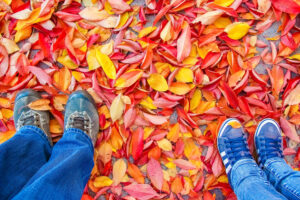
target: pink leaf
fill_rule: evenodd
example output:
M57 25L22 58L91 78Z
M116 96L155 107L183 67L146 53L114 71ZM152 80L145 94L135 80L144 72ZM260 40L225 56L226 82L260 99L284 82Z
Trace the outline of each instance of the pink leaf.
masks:
M190 27L188 24L183 30L180 36L177 41L177 61L180 62L184 60L185 58L189 56L191 49L191 32Z
M167 122L167 117L162 116L158 116L152 115L145 113L143 113L144 117L150 122L155 125L160 125Z
M280 120L280 124L283 131L286 136L298 143L300 142L300 140L295 128L295 126L288 122L285 118L281 117Z
M41 68L33 66L30 66L28 67L31 72L32 73L34 74L42 85L45 85L47 83L50 85L52 81L51 82L51 77Z
M182 169L189 170L197 169L195 168L197 167L193 165L193 164L186 160L182 159L177 159L172 162L177 166Z
M0 45L0 77L4 76L6 73L8 69L9 65L9 61L8 54L6 48L2 45Z
M135 198L139 200L143 200L154 199L152 198L158 196L157 192L150 186L151 185L146 184L130 184L132 185L125 186L123 189L130 195Z
M117 12L119 14L121 14L125 12L126 11L130 10L131 8L127 3L122 0L108 0L109 3L116 13Z
M131 126L134 121L136 117L136 110L132 108L131 108L127 110L125 114L123 120L124 118L124 122L125 128L126 128L130 126Z
M220 156L217 154L215 158L212 166L212 170L215 177L218 177L222 172L223 167L221 166L223 166Z
M152 184L159 190L163 189L162 188L163 182L163 174L162 169L160 163L156 160L152 158L151 158L148 163L147 166L147 172L148 176L151 181Z

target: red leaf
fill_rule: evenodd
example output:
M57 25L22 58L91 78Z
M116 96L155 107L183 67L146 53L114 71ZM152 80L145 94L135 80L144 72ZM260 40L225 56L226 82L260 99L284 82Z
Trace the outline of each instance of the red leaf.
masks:
M182 169L189 170L197 169L196 168L196 166L195 166L190 162L186 160L181 159L177 159L172 162L178 167Z
M147 164L147 171L148 177L151 181L152 184L159 190L163 189L162 188L163 182L163 174L162 169L160 163L156 160L152 158L150 158L149 162Z
M127 186L126 186L123 188L127 193L133 197L138 199L141 200L145 200L152 199L157 196L159 195L157 193L150 185L146 184L131 184Z
M300 142L300 140L294 125L293 125L284 118L282 116L280 119L280 124L283 131L286 136L298 143Z
M144 131L143 128L140 127L132 133L131 147L132 151L131 149L133 159L136 160L142 155L144 144L143 139L144 135Z
M296 14L300 13L300 5L299 5L293 0L271 0L273 6L277 9L283 12L285 12L291 14Z
M223 92L223 94L225 97L230 106L234 107L232 108L237 108L238 104L238 100L236 95L232 89L226 84L228 83L222 82L221 81L221 85Z

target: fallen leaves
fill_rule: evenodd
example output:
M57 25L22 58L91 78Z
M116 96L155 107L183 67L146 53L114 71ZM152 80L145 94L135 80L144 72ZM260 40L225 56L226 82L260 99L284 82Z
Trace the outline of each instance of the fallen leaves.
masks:
M54 142L59 140L63 132L63 112L69 94L77 90L87 90L92 96L99 111L100 134L95 147L95 165L85 192L91 191L96 194L95 198L116 199L127 192L123 199L153 199L214 198L214 188L219 188L227 199L232 192L221 160L215 147L217 132L222 121L231 117L238 118L242 124L231 124L236 127L243 126L249 135L249 147L253 149L253 133L258 122L263 118L271 117L280 122L284 137L284 151L286 155L295 155L294 163L288 163L294 167L299 165L299 137L297 133L300 123L299 88L299 54L296 50L300 41L298 18L299 6L296 1L267 0L249 1L216 0L212 1L162 1L146 0L142 6L131 0L116 0L100 1L94 0L72 1L15 1L7 0L0 3L1 10L0 17L2 25L0 43L0 142L4 142L12 136L15 131L12 113L16 93L23 88L30 88L41 92L43 99L33 102L29 106L37 110L49 110L53 116L50 122L50 130ZM270 35L265 31L276 22L280 24L276 34ZM93 198L85 193L84 199ZM151 15L156 15L151 24Z

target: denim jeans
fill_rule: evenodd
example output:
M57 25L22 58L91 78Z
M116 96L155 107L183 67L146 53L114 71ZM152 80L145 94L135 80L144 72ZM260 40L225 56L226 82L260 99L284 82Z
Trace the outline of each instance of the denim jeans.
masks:
M260 169L256 163L253 159L245 159L237 161L234 165L231 171L230 177L231 181L231 185L235 193L239 200L287 200L285 199L294 200L300 200L300 172L292 170L292 169L283 159L279 158L272 158L267 160L265 164L264 171Z
M41 129L33 126L24 126L10 139L0 145L0 200L11 199L18 200L31 199L29 200L50 199L61 200L66 199L71 200L76 199L80 200L85 186L90 176L91 171L93 167L93 146L91 140L84 132L79 129L71 128L66 130L63 136L52 148L49 143L46 136Z

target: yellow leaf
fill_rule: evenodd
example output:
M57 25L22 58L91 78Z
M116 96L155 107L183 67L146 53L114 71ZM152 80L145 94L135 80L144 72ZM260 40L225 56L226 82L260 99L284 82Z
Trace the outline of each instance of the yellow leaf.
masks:
M12 1L13 0L2 0L8 5L10 5Z
M165 41L165 42L170 40L171 38L172 40L171 30L172 28L171 23L169 20L168 22L164 27L160 34L160 38L164 41Z
M57 58L57 61L63 65L64 66L70 69L74 69L78 68L78 65L72 61L70 57L67 55L63 56L61 56Z
M106 55L110 55L113 51L113 48L114 42L112 39L110 42L103 45L99 46L99 48L101 52L102 53Z
M157 141L158 146L163 150L166 151L172 151L172 145L170 141L164 138L164 139Z
M108 78L112 79L116 79L116 70L114 65L110 58L106 55L102 53L98 48L96 51L96 56L97 60L101 66Z
M288 57L290 59L295 59L300 61L300 53L296 54L293 55Z
M241 124L237 121L234 120L234 121L229 122L228 125L232 126L232 128L240 128L241 126Z
M27 27L21 30L18 30L15 35L15 39L14 40L16 43L22 40L26 39L30 37L32 32L32 27L30 26Z
M107 1L105 1L104 8L109 14L114 14L114 11L113 13L112 8L109 2Z
M227 26L224 31L227 33L229 38L233 39L238 40L245 36L247 34L250 27L249 24L248 24L244 22L237 22L233 23Z
M183 60L183 64L188 66L192 66L196 64L198 61L199 60L195 57L190 56L188 57Z
M123 15L122 13L118 24L116 28L118 29L119 28L123 27L123 26L127 21L129 18L129 13L128 12L124 12Z
M0 97L0 106L6 108L10 108L11 104L10 100L7 98Z
M72 74L75 79L79 82L84 78L85 78L84 74L81 72L76 71L72 71Z
M214 0L214 3L221 6L226 7L230 6L234 1L235 0Z
M149 27L144 28L139 32L138 37L141 38L149 34L158 28L156 27L151 26Z
M111 15L104 10L99 11L98 8L94 7L87 7L85 8L79 12L79 15L84 19L91 21L100 21L105 19L109 17Z
M197 89L196 89L193 95L193 96L190 101L190 109L191 111L197 108L200 103L202 99L202 95L201 90Z
M15 131L9 130L11 131L4 132L0 132L0 144L6 141L12 137L15 133Z
M145 127L144 130L144 138L142 139L146 140L151 134L154 130L154 128L152 127Z
M187 68L183 68L179 69L179 70L175 77L177 81L188 83L189 82L193 82L194 78L193 75L193 71L191 69Z
M216 180L219 182L228 184L226 183L228 183L228 179L226 175L223 175L219 176L220 177Z
M143 71L139 69L130 69L123 74L116 80L115 87L118 89L120 89L131 86L133 84L142 77L143 73Z
M19 48L17 44L12 40L5 38L1 38L1 43L6 49L9 55L10 54L11 54L19 50Z
M230 19L231 18L225 17L219 17L214 23L214 25L218 28L224 28L230 24L232 23Z
M153 73L153 75L152 73L148 79L147 77L147 81L151 88L152 88L157 91L162 91L160 92L166 91L168 90L168 86L167 82L163 76L157 73Z
M89 68L89 70L94 70L100 67L100 65L97 60L96 55L96 50L95 48L91 48L87 53L87 61Z
M115 186L119 184L123 178L126 172L127 167L125 161L122 159L120 159L116 161L113 166L113 185L115 185Z
M194 88L195 85L193 84L188 84L180 82L175 82L173 83L172 83L169 89L172 93L179 95L184 95L188 93L192 88Z
M13 115L13 111L9 109L3 108L1 108L1 112L4 118L6 119L10 119Z
M200 153L199 148L195 143L192 138L188 138L184 139L184 143L185 147L184 150L184 154L188 159L197 160L194 158L200 158L201 156L201 151Z
M203 114L203 113L211 108L215 107L215 101L208 101L210 102L205 101L201 101L200 103L194 112L198 114Z
M140 106L141 104L144 108L149 109L157 109L157 107L153 104L153 100L148 96L147 97L143 99L140 103Z
M105 176L98 176L100 177L96 177L93 183L94 186L98 188L107 187L105 186L110 186L113 182L109 177Z
M122 94L119 94L113 101L110 108L110 115L113 122L117 120L121 117L125 107L125 105L121 98Z

